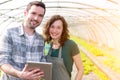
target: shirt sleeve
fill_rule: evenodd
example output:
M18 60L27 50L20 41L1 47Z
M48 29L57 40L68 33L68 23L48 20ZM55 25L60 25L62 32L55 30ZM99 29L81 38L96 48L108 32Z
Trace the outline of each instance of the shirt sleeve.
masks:
M71 52L72 56L76 55L76 54L80 53L78 46L75 42L71 40L70 48L71 46Z
M11 47L12 49L11 45L10 36L9 32L8 34L7 31L3 31L5 32L1 35L0 42L0 66L6 63L10 63L11 56L10 55L10 54L12 50Z

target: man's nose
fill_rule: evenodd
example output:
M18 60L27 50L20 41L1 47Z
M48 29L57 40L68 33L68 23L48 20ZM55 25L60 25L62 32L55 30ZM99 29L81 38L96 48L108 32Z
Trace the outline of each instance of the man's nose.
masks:
M39 16L34 16L34 19L37 20L38 20Z

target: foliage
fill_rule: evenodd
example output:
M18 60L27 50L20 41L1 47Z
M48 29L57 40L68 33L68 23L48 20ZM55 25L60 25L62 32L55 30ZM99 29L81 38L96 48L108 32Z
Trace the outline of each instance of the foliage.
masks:
M84 68L84 75L88 75L89 73L93 71L101 80L110 80L105 74L98 69L86 55L82 52L81 53L80 52L81 56ZM92 52L93 50L94 55L99 56L103 56L104 54L104 52L100 51L99 50L99 49L93 47L95 46L88 44L83 40L80 39L73 36L71 36L72 40L74 40L77 44L81 45L87 49L88 51ZM97 51L94 51L95 50ZM99 52L100 52L100 53L99 54Z
M97 57L100 56L104 57L103 61L101 58L101 61L107 66L111 68L111 70L112 70L118 73L119 75L120 73L120 59L115 58L114 56L110 54L105 52L106 51L102 51L102 50L97 48L93 45L89 43L88 43L85 41L77 37L71 35L71 38L76 41L76 43L82 46L91 53Z
M89 73L93 71L96 75L97 74L98 77L102 80L110 80L106 75L97 68L87 56L82 52L81 53L80 52L81 56L84 68L84 75L88 75Z

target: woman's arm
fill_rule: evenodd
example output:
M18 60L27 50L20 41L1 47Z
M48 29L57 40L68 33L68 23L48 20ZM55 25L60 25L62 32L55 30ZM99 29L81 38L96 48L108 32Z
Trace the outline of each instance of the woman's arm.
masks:
M78 54L74 56L73 55L73 59L75 63L76 67L78 71L76 75L75 80L82 80L83 72L84 72L83 67L82 61L80 55L80 53Z

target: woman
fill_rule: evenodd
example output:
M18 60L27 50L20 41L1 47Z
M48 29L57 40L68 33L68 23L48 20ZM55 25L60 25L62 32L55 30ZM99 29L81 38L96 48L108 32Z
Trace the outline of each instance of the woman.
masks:
M73 41L69 39L69 34L68 27L67 23L63 17L59 15L55 15L51 17L46 24L43 29L43 34L45 38L45 40L46 42L51 44L51 46L49 50L49 52L47 56L47 61L52 62L53 64L53 68L52 72L53 70L52 77L53 79L51 80L70 80L71 78L71 74L73 63L74 61L78 71L76 75L75 80L81 80L83 75L83 67L82 62L80 56L80 52L76 43Z

